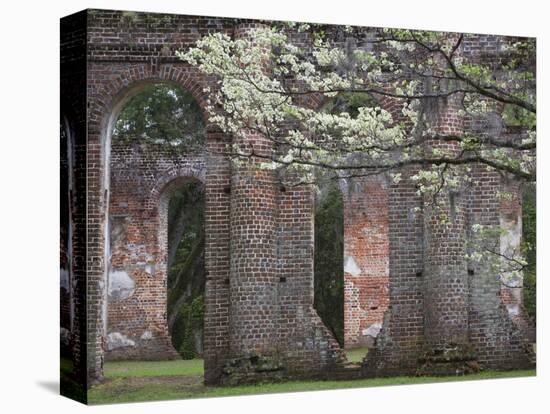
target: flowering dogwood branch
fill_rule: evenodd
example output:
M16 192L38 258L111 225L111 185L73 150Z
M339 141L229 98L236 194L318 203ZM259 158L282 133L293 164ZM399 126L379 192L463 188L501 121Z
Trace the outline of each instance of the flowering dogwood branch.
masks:
M532 39L503 39L492 56L471 58L464 51L467 35L422 31L286 24L282 23L249 30L246 37L233 39L226 34L214 33L199 39L195 47L177 54L181 59L218 80L217 87L209 91L208 113L210 122L234 140L228 144L223 153L237 164L259 159L258 168L277 170L287 186L314 183L319 169L330 172L338 179L389 173L395 183L399 181L404 168L413 167L414 173L410 178L426 201L437 207L442 195L460 190L468 180L471 166L478 165L522 181L536 181L536 118L535 47ZM511 271L521 272L522 257L503 257L503 253L484 241L474 251L489 263L516 265ZM469 127L459 128L460 133L443 131L438 122L449 105L455 120ZM273 152L260 150L243 138L251 131L262 136L273 145ZM506 270L499 267L498 274L506 274ZM474 239L481 243L481 232Z
M381 173L408 165L458 165L478 162L525 180L535 181L534 160L536 146L535 133L532 127L524 136L503 140L501 136L488 134L486 130L462 136L437 133L429 119L429 102L463 95L464 117L477 117L477 122L482 124L494 108L488 100L503 104L511 104L535 112L533 105L521 100L514 91L507 92L488 81L485 68L471 64L456 56L464 36L452 42L440 33L403 31L380 32L378 37L361 47L351 47L347 44L334 44L310 31L310 45L299 47L292 43L292 34L285 28L269 27L251 30L248 37L234 40L223 34L213 34L199 40L196 47L178 55L207 74L216 76L220 85L209 105L210 121L232 136L238 136L245 130L255 130L270 138L277 147L269 161L288 168L293 165L314 166L338 170L378 169ZM392 99L403 108L400 114L390 113L379 105L373 107L357 106L353 117L349 110L333 113L307 107L303 103L304 97L320 97L326 100L345 94L358 97L368 93L375 97ZM456 142L464 149L459 157L423 157L427 141ZM251 155L235 153L235 157ZM354 40L361 38L361 33L356 34Z

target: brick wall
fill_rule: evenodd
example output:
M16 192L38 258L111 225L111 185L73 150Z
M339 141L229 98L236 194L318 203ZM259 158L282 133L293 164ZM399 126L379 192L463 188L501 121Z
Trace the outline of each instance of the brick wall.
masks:
M500 217L499 224L504 231L500 238L500 252L507 257L513 257L521 251L522 225L522 196L520 184L512 179L504 177L501 180L500 190L502 194L500 201ZM531 342L535 342L536 337L535 327L533 321L529 318L523 305L523 281L521 276L510 277L505 275L500 292L502 301L506 307L509 314L515 324Z
M470 326L470 339L478 354L478 359L483 365L494 368L510 368L530 366L529 355L525 338L514 323L501 299L501 284L499 278L493 273L488 265L483 263L471 263L470 281L470 308L469 312ZM500 187L500 178L497 173L488 171L479 165L472 173L473 179L470 205L471 221L486 225L499 225L499 213L500 201L497 194Z
M423 257L423 218L421 213L422 199L416 192L415 183L409 178L416 173L414 167L402 170L402 181L390 184L388 199L389 233L389 306L384 316L382 329L377 338L375 347L369 351L363 364L364 376L380 376L402 374L415 374L419 352L424 342L424 328Z
M172 347L167 325L167 237L168 225L167 221L169 200L175 190L189 180L205 181L206 169L203 153L191 154L176 159L165 151L149 146L144 150L138 145L113 142L111 146L109 218L109 229L107 307L107 330L106 357L110 359L172 359L180 357Z
M381 326L384 314L389 306L388 286L389 282L389 223L388 186L384 176L373 176L346 180L343 197L344 207L344 340L345 348L352 348L360 346L372 346Z
M100 377L104 355L109 348L107 331L120 328L113 310L124 304L114 304L110 319L108 313L108 284L107 271L109 264L105 242L107 234L109 196L115 190L110 188L109 171L111 146L109 140L111 124L125 101L139 90L145 82L163 81L177 84L193 95L200 106L204 107L205 98L202 91L209 82L201 74L185 65L173 56L174 52L191 44L209 31L229 30L228 22L224 19L190 18L178 16L150 15L90 10L88 14L88 60L87 73L88 95L88 181L89 185L88 208L94 242L87 245L90 264L88 271L88 285L93 289L88 296L88 315L89 347L92 351L89 356L90 378ZM228 209L229 199L224 193L224 185L229 179L228 169L226 176L220 175L224 163L218 163L214 156L209 156L204 162L208 165L206 175L206 212L216 208L218 212L208 215L205 221L206 235L206 270L208 274L206 285L206 314L210 323L205 327L206 341L205 365L208 373L217 366L216 358L227 346L227 309L215 309L221 303L227 303L228 299L223 287L217 287L228 277L228 253L220 254L221 246L227 252L229 237L227 223L218 216ZM165 276L152 280L143 269L134 271L141 273L144 284L140 284L142 289L151 281L153 291L140 293L131 300L136 306L121 315L124 321L143 311L143 303L147 305L146 316L138 318L137 326L145 342L153 344L148 338L156 333L164 356L171 353L166 329ZM139 254L151 264L162 263L150 240ZM207 126L206 149L219 149L221 137ZM155 205L146 209L152 214L149 226L155 226ZM138 357L144 348L138 345L134 358ZM145 299L149 293L153 299L151 307ZM139 202L132 209L141 214ZM121 357L132 356L120 349ZM146 237L155 238L156 230ZM152 357L153 346L147 357ZM136 344L140 341L128 338ZM213 326L216 332L210 335ZM160 175L166 171L155 171ZM123 347L127 351L133 348ZM209 294L214 285L213 293Z
M88 226L86 214L86 178L87 174L86 153L86 49L87 15L84 11L61 19L60 94L60 109L63 127L67 136L67 149L72 157L72 171L67 171L67 175L71 177L71 187L68 195L69 215L66 221L70 228L64 229L67 235L67 244L61 245L61 267L66 269L70 288L69 295L72 303L61 308L64 310L73 309L74 317L66 329L70 328L69 339L73 363L73 374L82 388L75 397L85 403L86 397L84 390L88 384L87 322L88 313L86 308L87 298L87 245L86 234ZM71 384L61 380L61 393L67 395L71 388Z
M182 16L147 16L105 11L89 11L88 83L89 115L88 177L93 194L89 199L89 210L96 219L92 221L97 242L89 245L90 260L98 265L89 267L89 282L96 293L89 296L90 346L93 350L91 378L100 375L103 358L156 358L172 356L166 329L165 278L162 268L164 254L159 249L158 227L161 222L159 207L151 193L154 182L171 168L160 155L153 162L137 159L131 148L118 148L109 142L110 126L124 102L148 81L166 81L182 85L204 107L203 87L215 85L194 69L174 58L173 51L186 48L206 33L224 31L232 35L234 20ZM313 370L338 358L337 345L313 311L311 294L312 274L312 215L310 198L306 198L308 207L293 219L294 224L303 221L303 236L290 242L305 244L302 273L293 271L288 280L302 280L302 291L294 290L282 307L277 299L277 287L282 279L276 275L276 247L288 239L276 221L279 208L284 209L275 186L270 190L265 177L253 177L230 170L229 162L219 155L228 139L207 124L206 146L209 151L205 160L206 206L205 218L206 238L205 254L207 276L205 298L205 376L208 383L219 381L230 355L249 358L257 354L272 356L289 335L302 341L286 343L285 348L298 348L287 360L277 354L277 360L282 360L285 372L300 371L300 364ZM121 298L113 287L113 275L120 275L122 271L134 281L132 295ZM281 309L295 309L302 315L295 320L297 328L278 330ZM265 227L270 236L260 237L249 230L252 203L258 207L257 225ZM262 258L246 254L254 246ZM273 286L270 290L262 286L263 277ZM242 377L256 375L245 368ZM241 31L251 26L244 21ZM269 330L262 325L269 322ZM149 272L154 268L154 278Z
M230 139L206 121L206 152L199 157L183 157L178 168L159 152L144 159L134 149L110 143L110 128L124 102L146 83L162 81L179 85L192 95L202 109L205 105L204 86L217 87L215 82L174 57L175 50L183 50L208 33L219 32L238 37L258 22L232 19L90 10L65 28L65 75L78 68L62 82L67 107L79 102L80 112L67 114L75 131L75 200L73 249L75 256L75 322L73 328L75 365L86 372L89 383L101 379L104 357L161 358L173 356L166 327L165 211L170 192L186 176L205 181L205 263L206 269L204 346L206 383L241 382L286 376L313 376L337 370L343 360L342 351L313 308L313 192L309 186L286 188L279 186L271 172L233 165L221 153ZM427 349L461 341L472 346L480 362L494 369L529 365L523 334L516 327L502 301L500 281L485 268L468 269L462 244L472 223L498 223L502 206L496 197L497 182L494 174L480 170L472 173L478 184L445 198L446 208L463 207L450 224L438 224L410 178L415 168L407 168L398 184L381 177L354 180L344 192L346 271L346 343L360 345L375 324L382 328L365 360L362 375L416 374L420 360ZM451 104L439 114L441 130L459 133L463 129ZM82 44L84 33L87 37L87 64L70 58L72 36ZM112 284L123 272L133 281L129 290L114 292ZM248 134L246 140L263 151L273 150L263 136ZM69 89L76 84L87 87L87 112L83 95L70 95ZM493 45L468 38L464 52ZM383 105L394 114L400 110L396 100L384 100Z

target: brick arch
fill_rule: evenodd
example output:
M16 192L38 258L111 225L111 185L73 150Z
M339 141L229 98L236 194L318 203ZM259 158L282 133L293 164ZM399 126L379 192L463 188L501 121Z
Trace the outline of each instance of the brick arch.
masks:
M157 230L157 260L158 270L157 277L161 278L165 281L167 299L164 305L168 327L168 336L172 338L172 332L170 329L170 318L168 314L168 293L167 289L168 283L169 264L170 256L169 258L168 216L170 201L177 189L187 184L194 182L198 182L202 184L201 190L204 203L206 196L206 186L204 168L200 170L189 168L175 170L173 174L165 174L158 181L158 186L151 193L152 202L156 202L156 218L158 223ZM209 250L209 246L205 244L203 253L205 257ZM206 300L210 292L205 289L202 293L204 294ZM205 227L206 215L205 213L201 225ZM203 204L203 212L205 207Z
M150 64L139 64L122 70L110 81L99 89L90 103L88 122L89 131L99 135L101 156L100 156L101 164L105 170L104 188L109 189L109 158L111 143L111 137L113 125L118 115L129 99L141 91L143 87L154 82L163 82L176 85L182 88L194 98L200 108L206 130L209 124L206 110L207 96L203 90L207 80L195 70L190 70L187 64L168 64L157 68Z
M171 194L178 187L191 179L195 179L205 184L206 180L206 168L202 163L199 165L187 165L180 168L171 168L156 180L155 184L152 186L149 197L152 202L159 202L167 194Z
M95 367L100 367L109 343L108 333L110 324L108 320L110 314L108 293L110 265L110 230L111 166L111 139L113 124L126 103L146 86L154 82L160 82L179 86L193 97L200 109L204 121L205 145L213 138L207 131L206 96L202 93L206 80L199 74L191 70L184 64L168 64L156 68L149 64L128 64L124 69L112 71L117 74L107 83L97 89L90 99L88 132L91 138L88 143L90 159L95 159L100 169L97 185L101 191L94 194L99 201L96 205L98 216L103 217L101 227L95 231L102 241L101 250L96 252L102 257L101 271L103 275L98 280L102 297L95 303L97 315L94 338L95 342ZM154 183L151 189L150 200L145 202L144 207L153 214L152 218L158 225L159 221L153 217L158 214L158 199L154 208L151 203L155 204L154 199L160 197L165 186L173 177L190 174L205 183L206 174L203 155L198 155L197 160L200 164L201 168L173 169L168 171ZM160 326L165 324L159 322L160 337L157 342L151 341L151 346L145 346L148 358L157 358L156 354L163 358L172 358L177 357L167 339L167 327ZM139 359L139 352L120 356ZM163 254L158 245L149 253L156 254ZM117 354L109 352L108 356L118 358ZM164 351L150 350L154 348L161 349ZM165 273L160 269L159 276ZM159 257L155 262L163 260Z
M130 99L142 90L145 86L154 82L163 82L176 85L182 88L194 98L200 108L206 129L208 125L208 118L206 110L207 96L203 90L207 80L197 72L190 72L186 64L174 65L166 65L155 70L151 64L140 64L124 70L116 75L116 77L98 91L96 97L92 100L89 111L89 128L100 134L103 163L108 173L108 161L111 136L113 124L121 110Z
M208 80L195 69L191 69L187 64L169 64L156 68L150 64L140 64L124 69L98 91L97 96L90 108L90 115L89 122L97 128L101 129L106 128L110 117L117 115L128 99L140 91L142 86L152 82L166 82L180 86L193 96L202 110L205 123L207 123L207 115L205 109L207 105L207 96L203 90Z
M206 131L208 126L208 116L206 111L207 97L203 90L206 80L203 76L189 69L187 65L182 63L177 65L169 64L156 69L150 64L140 64L124 69L98 91L90 103L88 129L100 137L101 159L106 180L109 176L109 155L113 123L117 118L121 110L130 99L142 90L145 86L155 82L161 82L175 85L180 87L194 98L200 108Z
M176 190L184 185L194 181L202 183L202 190L204 194L206 189L205 173L205 169L196 169L188 166L188 168L174 169L160 177L150 195L150 201L154 206L153 210L156 212L156 221L158 222L157 231L157 262L161 267L162 278L167 279L168 273L167 260L168 252L168 212L170 200L174 194Z
M158 223L157 230L157 253L158 257L157 262L160 263L162 278L167 280L168 272L168 211L170 199L178 188L192 181L197 181L201 183L203 188L203 193L206 193L206 167L201 158L194 163L177 168L171 168L159 177L150 190L147 203L151 208L155 215L155 219ZM209 246L205 246L206 251Z

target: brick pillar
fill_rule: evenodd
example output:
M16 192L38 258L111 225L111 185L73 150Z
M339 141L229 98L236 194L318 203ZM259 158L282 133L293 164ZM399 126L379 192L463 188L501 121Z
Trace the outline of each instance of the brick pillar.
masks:
M428 361L426 369L442 373L453 372L461 368L440 360L441 355L445 358L450 355L459 360L467 359L466 352L468 341L468 278L465 254L466 226L466 198L463 189L457 190L442 189L435 195L424 196L424 285L425 337ZM442 135L461 135L463 129L461 120L458 116L459 98L455 96L443 102L439 102L433 122L436 131ZM426 147L428 157L432 156L432 149L436 148L449 158L457 155L460 150L456 142L443 143L438 141L428 143Z
M275 237L276 227L276 190L274 172L258 169L259 159L252 159L244 165L234 168L231 185L231 269L230 292L230 349L233 356L247 356L253 354L271 353L276 345L276 302L277 284L275 279L276 249ZM245 141L256 150L266 153L271 150L271 143L263 136L245 133Z
M471 343L477 354L478 363L485 368L500 369L533 368L534 364L534 357L528 340L527 329L523 329L514 319L502 298L502 288L499 276L492 267L490 261L477 262L473 261L469 265L471 269L470 282L470 298L469 333ZM515 209L512 205L503 206L498 194L502 184L500 175L497 171L489 170L483 165L476 164L472 166L472 189L470 195L470 223L493 227L502 225L501 216L503 207ZM478 233L471 232L470 237L477 241L480 250L486 245L492 249L496 245L505 250L508 246L502 244L503 240L497 235L480 239Z
M468 290L464 243L466 235L463 195L445 193L438 196L440 204L440 209L429 207L425 209L425 261L425 332L427 342L435 348L445 347L452 344L464 344L467 340L468 319L467 314L467 300ZM441 222L440 213L450 216L449 222Z
M231 236L230 281L230 351L233 357L245 357L274 354L277 344L277 326L276 235L277 223L276 219L277 195L274 172L260 169L259 165L263 160L257 157L252 157L233 168L231 186L231 217L230 232ZM248 148L260 155L269 155L273 149L273 143L263 136L255 132L243 131L242 136L234 138L241 148ZM235 27L235 38L246 38L249 30L262 26L257 24L244 23Z
M207 173L205 193L205 267L206 273L205 292L204 339L204 358L205 384L216 384L219 380L224 361L228 354L229 342L229 309L230 245L230 192L230 167L229 160L222 155L227 142L224 133L217 131L209 131L206 142L207 147L211 154L207 159Z

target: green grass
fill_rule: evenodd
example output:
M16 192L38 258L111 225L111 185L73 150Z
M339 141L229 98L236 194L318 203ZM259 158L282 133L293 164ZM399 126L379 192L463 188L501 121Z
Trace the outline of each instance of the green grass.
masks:
M191 360L155 361L116 361L106 363L104 373L107 379L135 377L148 377L171 376L182 376L203 375L204 372L203 359L193 359Z
M219 387L212 387L203 385L202 366L202 360L184 361L138 362L110 362L105 365L106 382L93 387L89 392L89 403L94 404L99 404L123 402L136 402L140 401L214 397L272 393L308 391L395 385L435 383L441 382L520 377L535 376L535 370L523 370L500 372L488 371L466 376L436 377L399 377L336 381L292 381L251 385Z
M345 353L348 361L351 362L361 362L366 355L368 351L368 348L356 348L354 349L346 350Z

